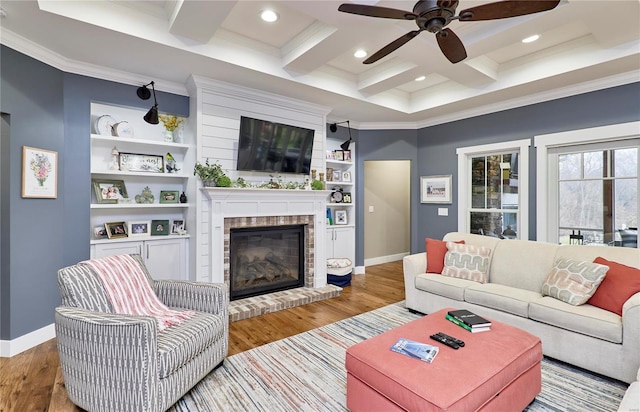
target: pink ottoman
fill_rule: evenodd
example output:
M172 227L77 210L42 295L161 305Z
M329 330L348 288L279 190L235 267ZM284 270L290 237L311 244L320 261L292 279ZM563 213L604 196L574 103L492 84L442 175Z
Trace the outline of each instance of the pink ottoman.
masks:
M445 316L450 307L386 332L348 348L346 355L347 385L347 407L352 411L513 411L522 411L541 392L541 372L542 348L539 338L515 327L494 321L490 331L473 334L446 320ZM390 351L390 347L401 337L438 346L441 350L431 364ZM465 341L465 346L457 350L430 339L429 335L442 332Z

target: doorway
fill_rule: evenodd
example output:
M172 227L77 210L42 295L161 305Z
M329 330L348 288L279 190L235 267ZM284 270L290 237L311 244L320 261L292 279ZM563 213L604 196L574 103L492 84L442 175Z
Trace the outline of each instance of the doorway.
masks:
M411 247L410 243L411 235L410 225L411 213L411 189L411 160L365 160L364 165L364 262L365 266L390 262L399 260L410 253Z

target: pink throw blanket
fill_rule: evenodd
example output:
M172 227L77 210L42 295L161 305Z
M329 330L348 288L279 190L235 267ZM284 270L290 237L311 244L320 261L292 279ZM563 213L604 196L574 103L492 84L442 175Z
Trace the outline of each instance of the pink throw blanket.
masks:
M194 315L194 311L179 311L170 309L162 303L151 287L145 274L140 267L138 262L128 255L116 255L84 261L79 263L90 266L98 276L104 287L116 314L123 314L155 317L158 321L158 329L162 330L168 327L178 324Z

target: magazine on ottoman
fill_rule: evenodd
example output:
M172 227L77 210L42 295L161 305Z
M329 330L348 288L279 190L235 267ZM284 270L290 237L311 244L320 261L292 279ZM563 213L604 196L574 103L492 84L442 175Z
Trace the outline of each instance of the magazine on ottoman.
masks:
M439 349L438 347L404 338L400 338L391 348L392 351L411 357L430 363L431 363L438 353Z

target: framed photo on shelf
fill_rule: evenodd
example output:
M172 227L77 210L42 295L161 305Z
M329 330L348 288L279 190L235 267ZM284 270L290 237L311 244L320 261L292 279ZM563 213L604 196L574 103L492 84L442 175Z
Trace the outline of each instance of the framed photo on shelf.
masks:
M335 160L342 161L344 160L344 152L341 150L335 150L334 152L334 156Z
M185 220L181 219L177 219L172 221L171 228L171 232L169 232L173 235L182 235L186 233L186 227Z
M351 203L352 201L351 192L344 192L343 195L342 203Z
M452 203L452 175L434 175L432 176L422 176L420 179L420 183L421 203L425 203L448 204Z
M128 196L125 184L123 180L94 179L92 181L97 203L113 204L118 202L119 199L128 198Z
M127 224L123 221L121 222L111 222L105 223L105 228L109 239L118 238L128 237L127 232Z
M326 171L326 181L333 181L333 168L327 168Z
M151 236L168 235L169 235L170 231L169 220L152 220L151 225Z
M164 173L164 156L160 155L153 155L129 153L125 153L119 152L119 166L121 171L140 172Z
M326 150L326 159L329 160L335 160L335 155L333 151L331 150Z
M143 237L149 237L151 233L151 221L132 221L128 222L129 237L136 237L134 238Z
M107 230L104 224L99 226L95 226L93 230L94 239L98 240L99 239L107 239L108 237Z
M160 195L159 203L179 203L179 191L163 190L161 190Z
M54 151L23 146L22 173L22 198L57 198L58 160L58 153Z
M351 161L351 150L344 150L343 153L343 160L346 161Z
M344 225L348 224L347 217L347 211L345 210L336 210L335 213L335 224L338 225Z
M342 174L340 170L333 170L333 175L332 180L338 182L340 182L342 177Z
M345 182L350 183L351 181L351 172L347 171L343 171L345 172L342 172L342 182Z

